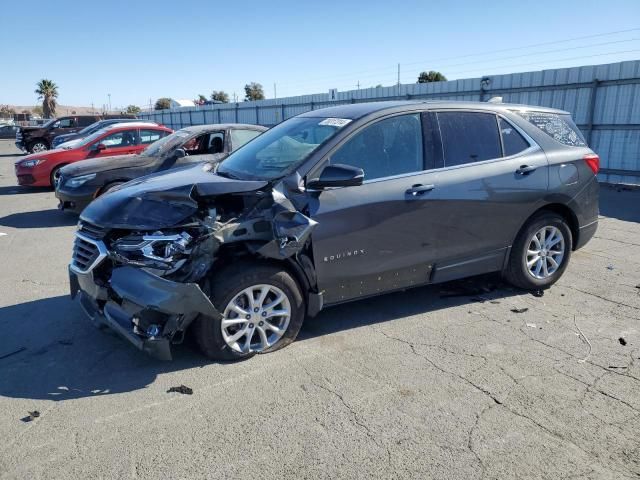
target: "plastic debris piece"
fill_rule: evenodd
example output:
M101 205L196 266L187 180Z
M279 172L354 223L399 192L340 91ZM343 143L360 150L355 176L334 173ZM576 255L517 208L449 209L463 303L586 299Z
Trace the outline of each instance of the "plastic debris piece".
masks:
M614 270L615 267L611 264L606 267L608 270Z
M175 392L188 395L192 395L194 391L190 388L183 385L181 385L177 387L172 387L166 392L168 393Z
M622 337L621 336L618 340L619 342L622 346L626 346L627 345L627 341Z
M544 295L544 290L540 289L533 291L532 294L535 297L543 297Z
M40 417L40 412L36 410L27 413L30 415L24 417L20 420L26 423L26 422L30 422L36 418Z
M530 328L535 328L533 329L537 328L537 325L533 323L527 323L526 326Z
M512 307L511 312L516 313L523 313L528 311L529 309L526 307L522 308L513 308Z

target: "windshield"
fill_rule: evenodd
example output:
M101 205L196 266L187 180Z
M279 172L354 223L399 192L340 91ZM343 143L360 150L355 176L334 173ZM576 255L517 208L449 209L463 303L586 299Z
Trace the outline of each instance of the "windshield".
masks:
M286 174L301 163L339 130L349 123L349 119L342 119L319 117L294 117L272 128L254 139L229 156L225 161L221 163L217 171L220 175L238 178L261 179L267 180L277 178Z
M48 127L54 123L57 120L54 118L41 125L41 128L45 128Z
M156 141L144 149L140 154L144 156L161 156L171 151L184 143L192 134L185 130L179 130Z

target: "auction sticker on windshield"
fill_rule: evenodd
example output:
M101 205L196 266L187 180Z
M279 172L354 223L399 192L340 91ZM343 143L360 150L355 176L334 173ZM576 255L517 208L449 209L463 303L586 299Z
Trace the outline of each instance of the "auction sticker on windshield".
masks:
M327 118L318 123L320 124L318 125L327 126L332 126L340 128L344 127L346 125L351 122L351 119L331 118Z

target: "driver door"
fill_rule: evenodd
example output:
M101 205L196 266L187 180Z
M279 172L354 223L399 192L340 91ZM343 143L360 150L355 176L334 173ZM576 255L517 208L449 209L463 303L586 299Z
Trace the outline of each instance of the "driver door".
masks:
M358 186L324 189L310 202L310 215L318 224L312 233L313 253L319 287L323 292L326 304L336 303L429 282L432 266L427 254L428 246L424 244L421 232L424 228L425 203L411 191L417 185L428 185L433 182L433 173L425 172L424 154L423 133L421 114L417 113L392 116L365 126L330 156L329 163L355 166L364 169L364 183Z
M90 148L91 152L90 158L94 158L110 156L114 156L128 154L134 154L141 150L139 143L138 133L137 129L128 129L108 134L100 139L96 140ZM105 148L101 150L98 149L98 145L104 145Z

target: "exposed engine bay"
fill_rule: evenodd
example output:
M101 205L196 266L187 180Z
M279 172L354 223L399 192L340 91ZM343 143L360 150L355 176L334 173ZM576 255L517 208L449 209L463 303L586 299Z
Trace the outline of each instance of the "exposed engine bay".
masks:
M224 265L249 257L286 261L313 298L308 301L308 314L313 315L321 308L321 296L317 292L315 272L309 251L310 235L317 223L304 214L306 197L301 186L298 191L287 191L283 182L273 185L266 182L243 181L215 176L200 165L158 177L158 188L149 189L149 182L136 196L135 185L127 188L126 195L116 191L93 202L81 215L70 269L72 294L82 293L81 303L91 318L98 323L106 323L142 349L160 358L170 358L169 344L180 342L189 324L199 315L220 316L205 294L207 278ZM193 175L202 180L203 174L211 177L207 183L190 182Z

